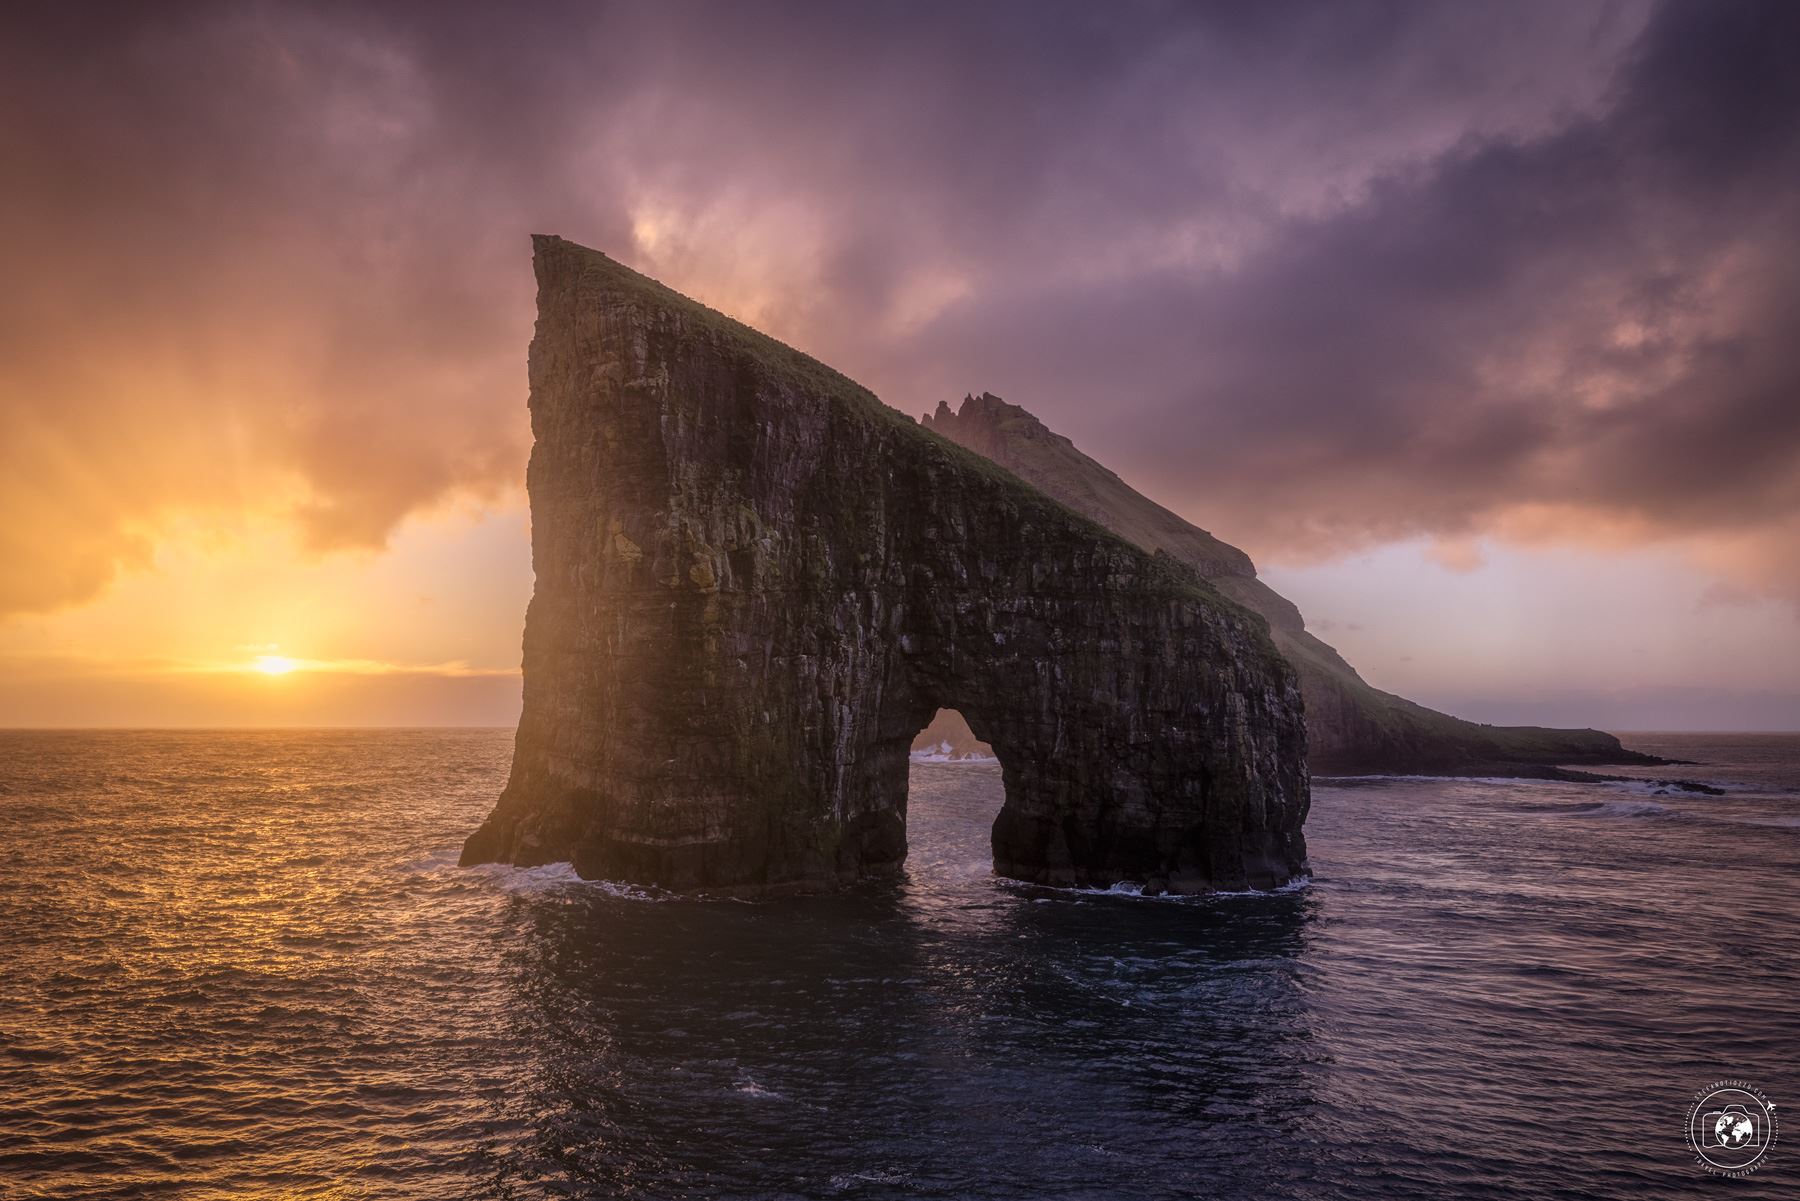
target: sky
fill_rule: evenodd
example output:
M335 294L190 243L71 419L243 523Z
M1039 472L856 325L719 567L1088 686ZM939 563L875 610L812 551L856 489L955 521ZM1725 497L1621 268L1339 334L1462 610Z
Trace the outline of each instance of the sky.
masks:
M984 389L1024 405L1149 495L1240 547L1371 682L1478 720L1646 728L1800 729L1800 71L1800 4L1764 2L1422 3L301 4L11 5L0 20L0 725L509 724L517 717L519 634L531 589L524 358L534 313L528 235L554 232L600 249L833 364L909 414Z

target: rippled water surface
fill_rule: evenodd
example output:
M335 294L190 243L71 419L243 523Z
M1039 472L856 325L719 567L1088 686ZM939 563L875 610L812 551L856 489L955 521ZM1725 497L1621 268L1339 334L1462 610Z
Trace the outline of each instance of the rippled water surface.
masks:
M1033 890L989 878L986 839L1001 787L994 765L915 764L907 879L848 895L757 904L660 900L574 880L565 869L456 869L456 849L498 794L511 754L508 732L0 733L0 1197L931 1197L1026 1198L1792 1197L1800 1194L1800 1118L1754 1177L1728 1182L1703 1176L1684 1144L1685 1109L1697 1089L1722 1076L1754 1081L1780 1106L1800 1106L1800 950L1792 888L1800 863L1800 739L1783 736L1650 736L1637 744L1706 764L1680 771L1728 785L1725 796L1662 794L1653 786L1380 779L1318 786L1308 830L1316 881L1284 894L1178 901Z

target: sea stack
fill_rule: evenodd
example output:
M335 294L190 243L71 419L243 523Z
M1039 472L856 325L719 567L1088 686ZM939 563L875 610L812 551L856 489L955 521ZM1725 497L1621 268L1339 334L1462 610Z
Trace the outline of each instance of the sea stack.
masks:
M535 238L539 317L530 353L530 409L535 441L529 473L536 583L524 634L524 704L510 780L494 812L465 845L463 862L573 863L581 875L677 889L753 894L826 888L896 872L904 858L909 744L940 708L957 708L1000 759L1006 797L992 831L996 873L1053 886L1106 886L1125 881L1184 894L1280 885L1304 873L1309 777L1299 683L1259 616L1226 599L1186 563L1133 545L965 448L922 428L828 367L560 237Z

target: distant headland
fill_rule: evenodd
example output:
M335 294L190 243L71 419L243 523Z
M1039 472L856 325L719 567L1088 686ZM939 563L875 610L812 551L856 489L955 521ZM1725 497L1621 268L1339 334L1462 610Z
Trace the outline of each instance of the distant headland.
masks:
M1266 618L1276 646L1299 673L1305 700L1310 766L1318 774L1429 774L1579 779L1595 777L1567 766L1659 765L1670 761L1624 749L1617 737L1597 730L1491 726L1459 719L1370 686L1338 652L1308 631L1298 608L1259 579L1249 556L1142 495L1025 409L987 393L966 397L956 412L943 402L921 419L924 426L988 458L1049 495L1148 551L1168 553L1196 570L1224 595ZM949 717L930 732L930 742L970 750L974 736Z

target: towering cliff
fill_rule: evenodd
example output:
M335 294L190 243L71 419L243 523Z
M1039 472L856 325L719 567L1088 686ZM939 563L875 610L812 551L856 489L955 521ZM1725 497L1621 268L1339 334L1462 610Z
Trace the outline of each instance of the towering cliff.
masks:
M1305 699L1312 770L1323 773L1421 772L1463 774L1549 774L1553 764L1657 763L1661 760L1624 750L1615 736L1597 731L1479 725L1443 714L1369 686L1335 650L1306 630L1299 610L1257 578L1250 557L1143 496L1021 407L985 394L965 399L959 412L942 402L921 424L987 457L1054 498L1145 549L1167 553L1193 567L1225 595L1267 618L1277 646L1299 672Z
M958 709L1000 758L1006 799L992 831L996 872L1050 884L1108 885L1125 879L1182 892L1279 884L1303 871L1308 782L1298 682L1255 615L1225 599L1186 563L1136 547L963 448L916 425L843 376L596 253L554 237L535 239L539 317L529 359L534 446L529 473L536 583L524 634L524 705L510 781L491 817L467 840L462 861L573 862L581 874L671 887L754 892L821 887L894 871L904 858L908 745L940 706Z

